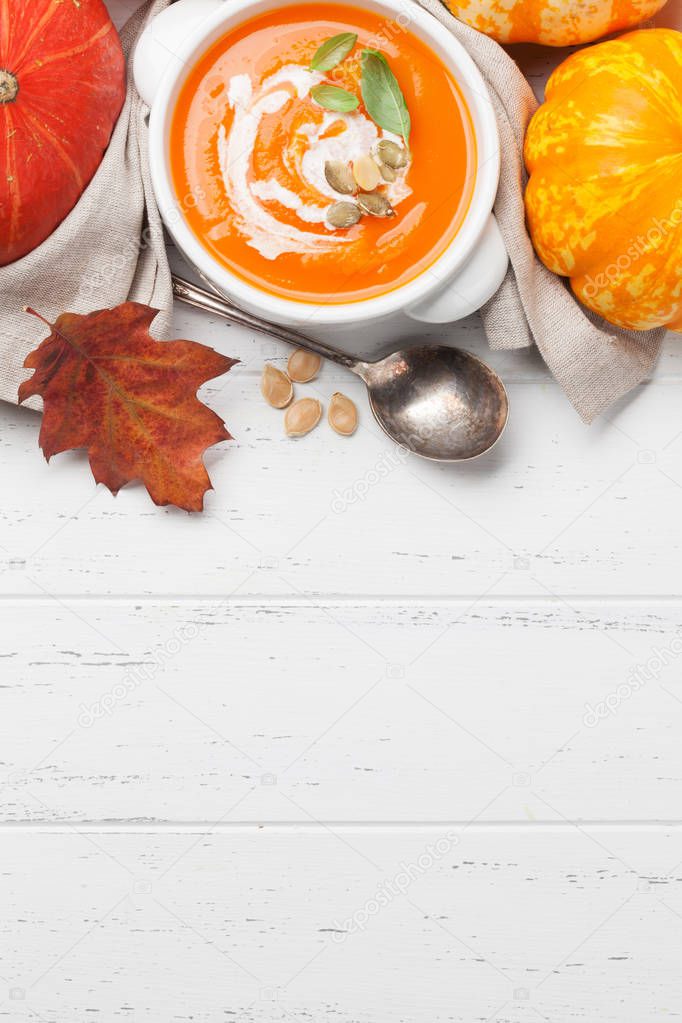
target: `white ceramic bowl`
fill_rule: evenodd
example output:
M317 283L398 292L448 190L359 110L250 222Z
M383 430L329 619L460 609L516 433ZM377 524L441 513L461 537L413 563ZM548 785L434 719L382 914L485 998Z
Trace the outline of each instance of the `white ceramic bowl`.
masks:
M230 30L262 12L291 5L289 0L178 0L157 17L144 32L135 52L134 71L138 90L151 109L149 155L152 181L161 214L178 248L204 277L219 292L249 311L289 326L344 340L346 348L366 356L374 353L383 336L394 333L395 317L408 318L414 334L414 321L431 324L452 322L480 308L496 291L504 277L509 260L492 210L498 184L500 161L499 137L493 109L484 80L464 48L436 19L413 2L406 6L404 0L363 0L364 6L404 27L429 45L457 81L471 114L476 140L475 182L470 206L460 229L444 252L428 269L408 283L381 296L342 304L304 303L272 295L245 282L215 260L197 238L182 215L174 190L170 170L170 127L176 100L188 72L213 43Z

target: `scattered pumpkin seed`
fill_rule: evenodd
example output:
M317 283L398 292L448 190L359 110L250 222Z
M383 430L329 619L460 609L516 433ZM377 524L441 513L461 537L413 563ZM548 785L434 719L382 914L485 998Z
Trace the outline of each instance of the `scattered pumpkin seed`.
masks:
M358 195L358 204L363 212L376 217L390 217L395 216L395 211L388 199L382 194L378 192L371 192Z
M376 151L379 158L382 163L393 169L399 169L405 167L408 161L408 155L406 149L393 141L388 139L383 139L376 145Z
M348 201L341 201L331 205L327 211L327 220L330 225L335 228L349 228L356 224L360 219L361 215L361 211L356 204Z
M326 161L324 171L327 182L336 192L349 195L353 194L356 190L356 185L352 170L350 166L342 161L338 160L331 160Z
M380 170L377 164L370 155L364 155L353 161L353 174L358 186L362 191L371 192L379 185L381 178Z
M284 419L284 425L286 434L291 437L302 437L316 427L320 420L322 412L321 403L316 399L307 397L296 400L287 410Z
M314 379L317 375L320 369L321 363L321 356L303 349L296 349L291 355L288 361L287 370L288 375L291 380L298 383L306 383Z
M279 409L286 408L293 399L293 386L291 381L285 373L270 364L265 364L261 379L261 392L266 401L273 407Z
M386 164L382 163L380 166L380 172L382 177L384 181L389 182L396 182L398 175L398 171Z
M358 422L358 411L352 400L340 392L332 394L328 411L328 422L332 429L341 436L351 436L357 428Z

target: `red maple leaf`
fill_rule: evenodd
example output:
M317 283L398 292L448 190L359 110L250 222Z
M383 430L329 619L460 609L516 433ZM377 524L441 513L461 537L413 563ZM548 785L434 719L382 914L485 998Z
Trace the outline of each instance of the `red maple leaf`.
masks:
M232 439L220 417L198 400L196 393L200 385L228 371L237 362L201 344L185 340L156 342L148 330L158 310L130 301L115 308L83 315L63 313L51 327L51 334L26 359L24 366L36 371L19 389L19 402L37 394L43 399L44 411L39 442L47 460L66 450L86 449L95 480L106 485L115 495L126 483L141 479L156 505L175 505L188 511L202 511L204 493L212 487L202 457L207 448L223 440Z

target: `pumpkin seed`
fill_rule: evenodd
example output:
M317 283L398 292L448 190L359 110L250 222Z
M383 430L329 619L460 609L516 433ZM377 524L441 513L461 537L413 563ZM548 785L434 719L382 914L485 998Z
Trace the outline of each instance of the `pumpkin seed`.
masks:
M364 213L378 217L390 217L395 216L395 211L391 204L385 196L377 191L358 195L358 204Z
M322 405L317 399L306 397L297 400L287 409L284 419L285 433L291 437L301 437L310 432L319 423L322 412Z
M384 181L391 183L396 181L398 176L398 172L393 168L387 165L382 163L380 166L380 172L382 177Z
M327 182L336 192L349 195L353 194L356 190L356 186L355 181L351 167L342 161L338 160L331 160L326 161L324 171Z
M261 380L261 392L266 401L275 408L282 409L289 405L293 397L293 386L288 376L283 372L270 364L266 364L263 370Z
M393 169L399 169L405 167L408 161L408 157L407 150L392 140L387 139L383 139L376 145L376 151L379 158L382 163Z
M291 355L288 361L287 372L290 380L300 383L306 383L314 379L317 375L320 369L321 363L321 356L303 349L296 349Z
M343 436L351 436L357 428L358 422L358 411L352 400L340 392L332 394L328 412L328 420L329 424L335 432Z
M333 204L327 211L327 220L330 225L335 228L347 228L351 227L357 223L361 216L361 212L358 206L354 203L346 201L342 201Z
M360 189L366 192L372 192L379 185L381 178L380 170L377 164L370 155L364 155L353 161L353 174L356 182Z

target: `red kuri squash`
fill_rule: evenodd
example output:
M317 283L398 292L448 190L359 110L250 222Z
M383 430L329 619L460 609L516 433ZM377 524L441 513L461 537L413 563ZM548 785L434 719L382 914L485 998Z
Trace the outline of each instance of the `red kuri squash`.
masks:
M73 208L101 162L125 96L125 63L120 41L102 0L0 0L0 229L0 267L21 258L44 241Z

